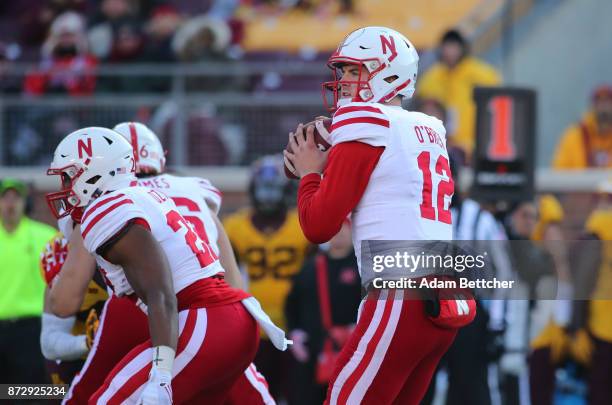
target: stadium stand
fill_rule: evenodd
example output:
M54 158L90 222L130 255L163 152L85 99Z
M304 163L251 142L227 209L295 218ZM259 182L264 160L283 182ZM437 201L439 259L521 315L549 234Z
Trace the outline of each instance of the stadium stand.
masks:
M279 16L254 13L243 10L246 27L244 47L247 52L281 49L297 52L304 48L311 48L319 50L332 50L347 32L362 26L382 24L404 32L419 49L426 49L433 46L442 32L448 27L456 25L466 18L486 18L486 14L491 15L502 2L497 0L492 2L483 2L476 0L459 1L435 0L426 2L393 0L383 2L370 0L355 1L352 13L338 14L339 5L335 4L336 10L321 11L319 16L313 21L311 12L295 9ZM486 3L486 13L482 14L480 10L482 3Z

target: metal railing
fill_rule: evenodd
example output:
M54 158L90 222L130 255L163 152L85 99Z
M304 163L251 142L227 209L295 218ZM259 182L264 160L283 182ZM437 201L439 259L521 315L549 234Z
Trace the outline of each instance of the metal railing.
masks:
M602 185L607 181L612 181L610 170L557 171L550 169L543 168L536 170L535 185L537 193L581 194L595 194L603 192ZM171 170L181 175L185 175L206 178L222 190L228 192L246 192L250 174L249 168L242 166L228 166L224 167L214 166L205 167L189 166L172 166ZM52 176L46 176L46 166L0 167L0 177L10 177L20 179L32 185L38 191L52 191L58 189L57 179ZM461 172L461 190L468 190L472 181L472 171L465 167Z
M18 95L0 97L0 165L5 166L46 164L59 140L71 131L84 126L113 126L119 122L130 120L143 121L159 134L170 152L169 159L171 163L183 166L194 165L247 165L259 155L281 151L287 134L300 122L305 122L324 112L320 94L320 83L328 72L323 62L292 61L171 64L100 65L94 69L60 73L68 75L94 74L102 87L104 80L119 80L118 94L98 88L93 95L77 97L50 95L34 96ZM38 69L38 65L24 64L8 64L3 74L4 78L17 76L24 78L30 72ZM160 91L147 91L146 83L163 84ZM292 87L293 83L307 83L298 88ZM146 84L138 89L137 83Z
M83 70L87 73L94 72L96 76L174 76L178 77L199 76L239 76L260 75L271 72L290 75L313 75L330 74L323 61L309 61L292 58L287 60L261 61L245 61L239 60L227 62L174 63L141 63L119 64L101 64L90 70ZM3 73L7 75L15 75L20 76L28 72L39 69L40 65L33 63L12 63L5 66Z
M222 94L201 94L195 95L172 93L168 96L160 95L100 96L85 98L53 97L30 99L19 97L4 97L0 102L0 166L46 165L49 161L54 148L65 135L79 128L89 126L99 126L112 127L122 121L141 121L146 123L159 135L169 152L169 163L182 166L201 166L246 165L259 156L271 153L280 153L285 145L288 132L294 129L299 122L307 122L324 112L319 94L289 93L260 95L232 93Z

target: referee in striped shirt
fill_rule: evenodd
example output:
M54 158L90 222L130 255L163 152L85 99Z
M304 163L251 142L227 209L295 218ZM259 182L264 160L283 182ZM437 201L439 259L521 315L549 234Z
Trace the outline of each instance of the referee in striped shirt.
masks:
M448 374L448 389L446 399L446 405L489 405L500 402L496 399L493 403L489 383L489 362L499 359L503 351L504 325L504 303L502 295L491 300L483 301L479 300L476 318L472 323L460 329L455 340L443 359L441 365L445 366ZM451 159L451 169L455 183L455 191L451 206L453 225L453 240L471 241L469 245L478 251L485 251L489 253L496 277L503 280L511 279L512 270L511 263L506 244L507 238L503 227L490 212L483 208L481 204L471 198L463 197L460 188L459 169L456 165L456 159ZM435 391L435 378L433 378L431 387L422 404L431 404Z

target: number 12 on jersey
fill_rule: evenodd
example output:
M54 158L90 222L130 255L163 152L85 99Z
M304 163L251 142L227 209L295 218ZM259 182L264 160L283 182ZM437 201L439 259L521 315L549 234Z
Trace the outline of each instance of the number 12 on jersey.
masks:
M437 189L436 203L435 208L432 200L433 196L432 174L430 169L431 155L429 151L423 151L417 156L418 166L423 175L422 201L420 205L421 216L426 219L439 221L448 224L452 223L450 208L445 208L445 203L446 197L451 197L454 191L454 184L451 173L448 160L445 156L441 155L438 158L435 165L435 172L441 176L447 175L448 180L440 180Z

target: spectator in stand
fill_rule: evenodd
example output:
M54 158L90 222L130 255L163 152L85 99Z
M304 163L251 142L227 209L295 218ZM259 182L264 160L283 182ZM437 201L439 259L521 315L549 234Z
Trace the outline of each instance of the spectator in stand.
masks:
M195 17L185 22L175 35L172 42L172 47L180 62L189 63L211 63L220 62L229 63L233 60L228 56L228 53L232 38L232 33L229 25L226 21L204 15ZM187 80L186 88L192 91L223 91L236 90L242 88L244 79L234 76L216 76L193 76Z
M585 231L587 235L580 245L572 252L576 257L574 276L577 299L574 303L574 311L573 325L574 333L570 347L571 356L582 365L587 367L588 401L589 405L608 405L612 396L612 384L610 384L612 372L612 242L612 184L609 180L601 188L600 203L596 210L592 212L586 222ZM584 301L584 297L590 297L592 301Z
M172 41L175 34L182 22L182 18L173 6L166 5L162 5L155 8L152 12L151 17L145 26L144 46L138 61L146 63L170 63L176 61L176 56L172 48ZM170 91L172 83L171 75L165 75L156 76L147 76L138 81L142 86L141 90L149 92L166 92ZM124 87L133 88L135 84L127 82Z
M563 210L554 196L546 195L541 197L538 207L533 201L524 201L516 204L507 218L507 227L511 245L513 263L518 277L515 287L524 290L508 302L507 320L509 331L506 335L506 347L507 353L501 362L500 368L503 373L502 388L510 404L519 403L519 387L525 380L519 377L526 375L525 354L529 354L530 393L533 403L545 405L552 404L554 389L554 366L563 359L566 338L564 328L570 322L572 289L570 284L569 257L559 223L563 218Z
M173 62L176 56L172 50L171 44L175 33L180 26L182 19L175 8L167 5L162 5L153 10L151 17L147 24L146 31L146 39L144 51L141 60L149 62Z
M339 353L355 324L355 315L361 299L361 291L360 280L352 243L350 219L347 219L336 236L331 239L325 249L321 248L317 256L307 261L295 278L292 288L287 298L285 309L290 337L294 343L290 348L297 363L292 369L292 390L290 400L291 405L322 403L325 398L328 382L325 378L325 371L333 372L335 353Z
M612 85L601 85L595 89L592 95L592 109L585 114L580 122L569 127L563 135L557 147L553 160L553 168L560 170L575 170L591 168L612 168Z
M38 49L43 43L47 37L50 28L56 17L68 11L85 12L87 0L47 0L49 1L23 2L13 2L16 3L22 3L23 10L19 13L20 27L20 43L26 47L32 47Z
M491 66L475 58L470 56L469 46L465 38L459 31L453 29L446 32L441 39L439 51L439 61L430 68L419 80L417 90L419 96L427 98L434 98L441 101L447 108L448 113L447 128L448 138L463 149L469 157L472 152L475 140L475 122L476 108L473 98L473 89L478 86L494 86L500 84L501 80L499 73Z
M131 58L126 58L124 54L129 54L130 57L138 52L133 51L143 46L137 41L133 41L134 37L138 38L140 36L131 34L136 33L141 34L142 30L142 21L137 11L136 3L129 0L103 0L100 4L100 12L94 17L88 34L93 53L101 60L105 61L112 57L115 61L125 61ZM127 44L119 44L119 42L127 39Z
M108 14L109 20L93 28L90 32L90 42L99 41L96 51L103 61L113 64L126 63L136 63L141 61L145 47L145 38L143 22L130 7L117 7L117 11L112 7L113 12ZM135 80L135 76L129 75L109 75L99 77L99 92L127 93L149 92L151 85L150 76L145 76L139 80ZM107 0L114 4L125 4L123 0Z
M138 62L143 54L145 40L142 23L140 21L131 19L122 21L114 26L113 40L110 53L106 59L106 62L115 63Z
M554 396L556 367L560 366L566 359L567 353L568 337L565 330L571 318L571 303L566 299L552 300L550 296L545 296L531 302L529 334L530 338L530 353L528 359L529 364L530 394L532 404L552 405ZM563 209L557 199L551 195L545 195L540 198L538 207L539 219L530 238L550 253L554 263L557 276L553 283L557 285L559 298L570 298L566 295L571 294L568 254L560 225L564 215ZM542 282L540 288L547 287Z
M0 263L0 281L3 291L0 295L0 358L2 362L0 373L0 383L44 383L44 365L39 342L45 285L40 275L39 258L47 242L57 231L51 227L31 219L25 215L27 192L26 184L13 179L4 179L0 184Z
M96 84L96 80L93 71L97 64L96 59L88 53L87 41L82 18L79 14L72 12L66 12L55 19L51 27L49 35L42 48L42 60L38 68L26 76L24 86L24 92L29 95L56 94L67 94L74 96L92 95Z
M187 21L176 34L172 43L172 46L179 60L183 62L225 61L227 58L226 52L231 40L231 32L227 23L220 19L213 18L206 16L198 16Z

